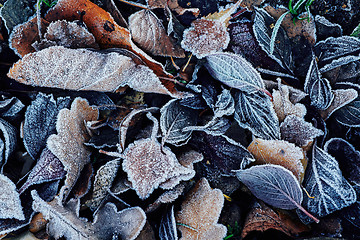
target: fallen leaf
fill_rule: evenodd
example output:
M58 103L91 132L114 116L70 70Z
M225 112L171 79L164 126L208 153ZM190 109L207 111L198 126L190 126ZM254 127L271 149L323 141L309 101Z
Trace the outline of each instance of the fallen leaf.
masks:
M191 27L185 30L183 35L183 39L181 43L182 48L193 53L197 58L202 58L212 53L219 52L227 48L230 38L227 28L231 15L240 5L241 1L238 1L237 3L230 6L218 13L214 13L205 17L196 20L192 22Z
M21 195L29 186L42 183L56 180L61 179L66 175L66 172L63 165L59 159L46 147L42 152L36 164L32 169L28 176L26 181L18 191Z
M312 155L312 159L308 167L309 171L307 176L304 180L303 184L309 195L315 198L305 198L303 204L310 212L319 217L323 217L328 215L333 212L351 205L356 201L356 192L343 176L338 164L337 160L328 153L314 145ZM300 216L301 220L309 223L310 219L301 213Z
M152 9L159 8L163 8L165 9L167 7L172 10L176 12L177 14L182 15L186 12L188 11L192 13L197 17L200 12L201 11L197 8L183 8L179 5L178 0L146 0L147 3L149 8Z
M7 161L11 155L15 151L17 144L17 136L18 134L17 129L8 122L0 118L0 134L1 132L0 139L0 164L3 168Z
M36 213L32 218L30 223L29 224L29 231L33 233L35 233L41 230L46 228L46 225L48 222L41 213Z
M281 231L289 236L295 237L304 232L309 231L309 228L301 223L295 221L290 218L286 215L275 211L262 202L256 203L250 211L245 220L244 227L241 234L241 237L244 238L252 231L259 231L263 232L270 229L273 229Z
M312 124L307 122L302 118L300 118L294 115L290 115L285 118L284 122L280 126L281 138L300 147L305 150L309 150L309 148L314 141L314 139L320 136L324 135L324 132L319 129L315 128Z
M55 101L52 95L46 95L40 92L36 97L36 99L32 101L30 106L26 110L25 114L25 118L23 128L23 140L25 148L29 154L33 159L37 159L40 156L41 152L46 145L46 141L49 136L55 132L56 122L57 116L60 110L70 105L70 98L59 98Z
M330 63L325 65L319 70L323 75L324 76L331 81L331 84L335 85L336 83L347 82L357 82L356 79L358 78L359 74L357 69L359 68L360 64L360 56L355 56L349 55L351 56L345 56L334 60Z
M160 239L167 240L178 240L178 236L176 226L176 222L174 212L174 206L171 206L162 217L159 229L159 235Z
M91 151L90 151L84 146L84 142L87 142L90 138L85 126L85 122L98 120L98 110L91 108L86 99L76 98L71 105L70 109L65 108L60 111L57 118L56 126L57 134L50 135L47 141L47 146L52 153L62 162L67 173L64 186L62 187L60 196L62 200L65 200L71 189L74 185L82 169L90 160Z
M147 67L143 65L136 65L131 58L115 53L104 54L85 49L71 49L60 46L55 46L44 49L38 52L29 54L25 56L14 65L9 71L8 76L22 83L34 86L47 87L53 87L72 90L89 90L109 92L114 92L120 87L128 85L136 90L146 92L153 92L172 95L155 74ZM62 80L67 78L67 81Z
M167 203L171 203L175 201L184 191L185 187L183 184L179 184L173 188L169 190L168 190L162 194L151 204L146 208L146 213L149 213L154 211L159 208L162 204Z
M255 164L273 164L280 165L287 169L291 171L299 182L302 182L305 173L305 169L307 162L303 150L293 144L286 141L280 140L266 140L255 138L252 142L247 149L254 157L256 159Z
M176 43L175 39L167 35L166 31L164 27L161 22L153 12L149 10L142 10L132 14L129 18L129 29L132 35L133 40L142 48L146 51L154 55L159 56L170 56L180 58L184 58L185 56L184 50L179 46Z
M9 178L2 174L0 174L0 185L2 186L1 190L0 199L0 203L2 207L0 209L0 219L5 219L12 218L20 220L25 220L25 217L23 212L19 194L16 190L16 186L15 185Z
M222 192L218 189L211 189L208 182L205 178L202 178L187 195L181 206L181 211L177 212L175 218L182 236L179 240L193 239L222 240L226 235L227 230L225 226L217 223L224 203L224 198Z
M0 115L4 120L9 122L16 121L23 117L23 113L22 111L25 107L25 106L21 101L21 100L14 96L8 95L3 93L0 97Z
M203 126L190 126L183 128L183 131L203 131L207 134L209 134L215 136L220 136L224 135L226 131L230 128L231 124L231 120L228 119L224 117L216 118L218 117L213 117L212 119Z
M316 15L315 17L316 33L317 39L318 41L328 39L326 38L333 37L339 37L343 35L343 30L341 26L339 24L331 22L323 16L319 15Z
M0 14L1 18L4 20L4 24L9 33L11 33L14 27L26 21L33 15L34 11L33 1L29 0L10 0L5 2L3 6L1 7Z
M195 171L181 165L178 161L175 155L170 148L161 145L156 139L156 135L158 130L158 121L148 113L148 117L154 122L151 138L137 140L129 145L122 154L124 159L122 165L124 171L128 173L128 178L136 192L141 199L145 199L157 188L163 183L171 179L173 184L169 186L165 189L170 189L176 185L182 180L189 180L195 175Z
M79 199L89 192L92 182L93 173L94 171L91 163L87 164L87 166L86 164L81 172L79 177L76 183L71 191L71 194L69 194L75 198L75 199Z

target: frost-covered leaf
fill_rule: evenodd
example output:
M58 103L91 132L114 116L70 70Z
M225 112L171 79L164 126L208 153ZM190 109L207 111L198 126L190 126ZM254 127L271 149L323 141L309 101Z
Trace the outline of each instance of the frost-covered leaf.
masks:
M178 228L182 235L181 240L189 239L222 240L226 235L227 230L225 226L217 223L224 203L224 198L222 192L218 189L211 189L208 182L205 178L202 178L186 196L186 199L182 202L181 211L176 213L176 222L179 223Z
M323 41L318 42L315 46L315 51L320 54L319 55L320 61L324 62L328 62L337 58L352 54L354 54L360 51L360 39L355 37L347 36L340 36L342 37L333 38L335 37L330 37Z
M178 0L146 0L147 3L149 8L151 9L162 8L166 9L167 7L172 10L176 12L177 14L182 15L186 12L191 12L192 14L197 16L199 14L200 10L197 8L184 8L179 5Z
M339 37L343 35L343 30L341 26L339 24L331 22L323 16L319 15L316 15L315 18L316 32L317 40L324 40L330 37Z
M31 171L26 181L19 190L20 194L26 190L29 186L42 183L56 180L61 179L65 176L66 172L62 163L49 149L45 148L42 152L39 159L36 164Z
M219 118L225 116L229 116L233 114L235 110L234 108L235 102L229 90L225 89L224 88L222 92L219 96L218 94L217 100L213 107L214 115L214 117Z
M303 153L302 149L289 142L281 140L264 140L255 138L252 142L247 149L254 157L256 159L255 164L273 164L280 165L291 171L299 182L301 182L304 176L306 163L304 152Z
M224 134L229 129L231 125L231 121L228 119L223 117L217 118L215 117L213 118L203 126L189 126L184 128L183 130L186 131L203 131L207 134L209 134L215 136L220 136Z
M146 210L146 213L152 212L154 211L161 206L161 204L165 203L169 203L173 202L183 193L185 188L184 184L179 184L173 188L169 190L168 190L159 196L155 201L155 202L149 205Z
M11 32L15 26L24 22L28 20L28 18L32 16L34 13L34 4L37 2L33 0L10 0L5 2L4 6L1 8L0 13L1 17L4 21L6 27L8 31L8 33L12 33Z
M132 14L129 18L129 29L135 42L146 51L147 51L154 55L169 56L181 58L185 57L184 51L181 47L177 45L175 39L167 35L166 31L164 27L161 22L153 12L149 10L142 10Z
M221 82L226 85L230 87L238 89L244 92L254 93L260 90L264 89L264 84L262 79L260 75L252 66L247 60L240 56L235 54L229 53L217 53L206 56L207 61L206 66L209 72L213 77Z
M90 160L91 151L90 151L84 146L84 142L88 141L90 137L86 128L85 123L89 121L95 121L98 117L98 110L91 108L86 99L76 98L71 105L70 109L65 108L60 111L57 118L56 126L57 134L51 134L47 140L47 146L52 153L62 162L67 173L65 184L62 188L60 197L66 197L69 192L75 183L82 169Z
M278 119L276 115L269 97L261 92L256 93L252 94L247 94L240 91L237 91L235 95L235 119L241 127L248 129L257 137L265 139L280 139L280 131Z
M291 74L294 69L294 64L292 59L292 55L291 44L289 39L284 29L280 27L276 35L274 52L271 54L270 50L270 46L272 31L271 25L275 23L274 17L273 19L265 10L260 8L256 8L253 29L255 36L259 43L262 49L273 59L285 70L289 71Z
M312 154L312 160L307 168L308 172L303 184L309 195L315 198L304 198L303 204L310 212L319 217L323 217L335 211L339 210L352 204L356 201L356 192L343 176L338 164L337 160L328 153L316 146L314 146ZM310 220L301 214L300 217L307 222Z
M299 103L293 104L290 100L289 96L290 92L289 91L289 87L284 85L284 86L280 85L278 90L273 90L273 106L277 116L280 122L282 122L286 117L290 115L294 115L300 117L304 117L306 114L306 108L303 104Z
M314 140L317 137L324 135L324 132L316 128L310 123L305 121L304 119L294 115L290 115L285 118L284 122L280 125L280 130L282 139L295 144L300 147L304 148L310 145Z
M205 17L193 21L191 27L184 31L183 39L181 43L182 48L193 53L196 57L201 58L213 53L220 52L228 47L230 39L229 34L227 30L228 23L230 19L231 15L240 5L241 1L237 1L237 3L228 7L224 9L218 13L214 13Z
M323 78L322 77L320 72L318 68L317 61L315 57L313 57L313 59L310 65L306 78L304 86L304 90L310 97L312 107L313 106L320 110L323 110L329 107L334 97L330 83L327 79Z
M116 207L113 203L107 203L104 207L100 209L95 217L94 222L92 226L94 230L95 234L99 240L118 239L134 240L140 233L144 226L146 222L146 216L143 210L139 207L133 207L118 211Z
M23 139L24 145L27 151L33 159L37 159L39 157L42 150L46 145L46 141L49 136L55 132L56 119L58 114L61 109L69 106L70 102L70 98L59 98L56 102L52 95L46 95L40 92L36 97L36 98L27 109L25 115L24 127L23 128L24 135Z
M0 210L0 219L4 219L13 218L20 220L25 220L25 217L22 208L21 202L19 197L19 193L16 191L16 187L14 183L7 177L4 175L0 174L0 183L1 187L0 200L1 207Z
M358 69L360 68L360 56L353 56L352 55L343 57L340 58L332 61L331 63L327 64L319 70L327 79L330 79L332 84L334 84L340 82L357 82L357 80L360 76L360 73Z
M21 113L25 106L17 97L12 97L4 95L3 94L0 98L0 116L5 120L10 122L16 120L21 117L22 117L23 113Z
M173 99L163 106L160 111L161 115L160 120L160 126L164 140L165 142L170 143L176 146L180 146L186 144L189 139L190 139L192 131L184 131L184 128L188 126L192 126L197 124L198 115L198 111L181 105L178 99Z
M342 173L345 178L355 184L360 184L360 152L355 149L354 146L345 140L340 138L332 138L326 142L324 146L324 150L338 161L340 169L342 170Z
M93 191L92 196L90 200L86 202L86 205L89 206L92 211L95 211L101 204L103 200L106 196L115 178L120 164L120 160L113 160L108 162L102 166L100 168L97 172L95 177Z
M1 132L0 139L0 165L4 166L6 163L9 157L14 151L16 149L17 143L17 133L18 135L17 129L8 122L0 118L0 134Z
M152 135L150 138L137 140L128 146L123 153L123 157L124 159L122 165L124 171L128 173L128 178L136 192L141 199L145 199L157 188L163 183L169 180L173 183L165 188L170 189L176 185L182 180L189 180L195 175L195 171L189 168L182 166L178 161L175 155L170 148L163 146L156 140L156 136L158 129L158 121L148 113L148 117L155 123L152 131Z
M70 49L59 46L47 48L38 52L26 55L23 59L18 61L9 71L8 76L22 83L34 86L45 87L53 87L72 90L92 90L97 91L112 92L116 90L120 87L129 86L138 91L159 93L172 95L166 87L162 84L157 76L147 67L143 65L136 65L131 58L115 53L104 54L84 49Z
M178 240L178 236L176 226L176 222L174 212L174 206L171 206L162 217L159 229L159 235L160 239L165 240Z

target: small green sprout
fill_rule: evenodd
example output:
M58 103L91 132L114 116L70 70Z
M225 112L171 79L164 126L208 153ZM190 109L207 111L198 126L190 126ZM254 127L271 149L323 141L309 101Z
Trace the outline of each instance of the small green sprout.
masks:
M40 2L44 3L47 7L52 7L56 5L57 1L58 0L41 0Z
M229 225L227 225L227 230L228 228L227 235L223 240L227 240L231 238L236 236L240 236L241 232L241 228L238 223L239 222L235 221L234 227L233 227Z
M308 20L310 23L310 7L314 0L299 0L293 7L293 0L289 0L289 2L288 6L289 10L284 13L280 16L276 22L272 32L272 34L270 42L270 54L273 54L274 49L275 45L275 40L279 29L282 22L287 14L292 14L293 18L293 22L295 26L295 20ZM307 17L303 18L300 17L301 14L306 11L307 13Z

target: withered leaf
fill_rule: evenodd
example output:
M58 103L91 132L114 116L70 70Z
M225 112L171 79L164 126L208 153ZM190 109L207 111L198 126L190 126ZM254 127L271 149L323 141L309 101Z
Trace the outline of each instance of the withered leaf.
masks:
M5 95L1 95L0 100L0 116L5 120L11 122L11 121L15 121L20 118L22 118L23 113L22 112L25 106L17 97L13 97Z
M177 14L181 15L188 11L193 13L194 15L198 15L200 11L196 8L183 8L179 5L178 0L146 0L147 3L149 8L152 9L158 8L162 8L166 9L167 7L172 10L176 12Z
M348 206L352 204L356 201L356 194L353 188L343 176L338 164L337 160L328 153L314 145L312 153L312 160L308 167L309 171L305 179L303 184L310 196L317 196L313 198L305 198L303 204L309 211L317 216L322 217ZM300 216L303 221L308 222L311 220L302 214Z
M1 206L0 211L0 219L14 218L20 220L25 220L25 217L23 212L19 194L16 190L16 186L15 185L9 178L2 174L0 174L0 183L1 187L0 202Z
M98 116L98 111L89 106L88 102L84 99L80 98L76 98L71 105L70 109L65 108L60 111L57 118L56 126L57 134L50 135L47 141L47 146L52 153L62 162L67 173L65 184L61 191L63 195L59 197L66 197L76 181L82 169L90 160L90 156L91 152L84 146L84 142L87 142L90 138L84 122L97 120Z
M26 190L29 186L46 182L57 180L62 178L65 176L66 172L63 165L59 159L46 147L42 152L39 159L36 164L31 171L26 181L19 190L20 194Z
M23 59L18 61L9 71L8 76L22 83L34 86L47 87L53 87L72 90L89 90L109 92L113 92L119 88L127 85L139 91L160 93L172 95L155 74L147 67L143 65L136 65L131 58L115 53L104 54L84 49L70 49L59 46L44 49L38 52L26 55Z
M333 100L334 97L330 83L326 78L322 78L320 71L319 71L316 58L314 56L309 68L306 78L304 86L304 91L308 94L309 94L311 101L311 105L312 105L318 109L323 110L329 107L329 106Z
M359 73L357 69L359 68L360 64L360 56L353 56L352 55L343 57L340 58L332 61L331 63L327 64L319 70L326 78L330 79L333 84L340 82L358 82L355 80L359 77Z
M215 117L213 118L203 126L189 126L184 128L183 130L186 131L203 131L207 134L209 134L215 136L220 136L224 134L229 129L231 125L231 121L229 119L222 117L219 118Z
M159 229L159 235L160 239L165 240L178 240L178 236L176 226L176 222L174 212L174 206L171 206L162 217Z
M224 203L224 198L222 192L218 189L211 189L208 182L205 178L202 178L186 196L186 199L182 202L181 211L176 213L176 222L182 224L177 226L181 232L183 240L188 239L199 239L218 240L222 240L226 235L227 230L225 226L217 223Z
M142 10L132 14L129 18L129 29L135 42L146 51L154 55L161 56L169 56L181 58L185 57L184 50L178 45L176 43L175 39L168 36L164 27L161 22L153 12L149 10Z
M257 137L265 139L280 139L280 133L279 122L272 105L270 98L261 92L259 92L252 94L247 94L240 91L235 92L235 113L234 117L240 126L249 130Z
M136 192L141 199L145 199L152 193L154 189L158 188L160 184L170 180L172 184L167 185L166 189L170 189L176 185L182 180L190 180L195 174L194 170L183 166L179 163L175 155L170 148L163 146L156 140L156 136L158 129L158 121L148 113L147 115L154 123L153 131L151 138L137 140L128 146L123 153L123 157L124 159L122 165L124 171L128 173L128 178Z
M0 164L3 167L6 163L9 157L14 151L16 147L17 143L17 129L8 122L0 118L0 134L1 132L0 141Z
M11 33L13 29L16 25L20 24L28 20L28 18L32 16L33 14L33 6L34 2L31 0L10 0L5 2L4 6L1 8L0 13L1 18L3 19L6 27L9 33Z
M96 235L98 239L102 240L115 239L127 239L132 240L136 239L140 232L143 228L146 222L146 216L144 211L139 207L135 207L124 209L118 212L115 205L111 203L107 203L104 207L100 209L95 217L94 222L92 226Z
M197 110L192 109L181 105L179 100L173 99L163 106L160 111L161 115L160 120L160 127L162 132L163 138L163 142L171 143L176 146L180 146L186 144L189 139L190 139L192 131L191 130L185 131L184 128L188 126L192 126L197 124L198 114Z
M115 178L120 164L119 160L113 160L108 162L99 169L95 177L92 198L91 196L91 200L87 201L85 205L89 206L92 211L95 211L101 204L112 184Z
M184 184L179 184L172 189L168 190L159 196L155 201L155 202L149 205L146 210L147 213L155 211L156 209L160 207L161 204L166 203L170 203L175 201L183 192L185 188ZM175 228L176 230L176 227Z
M252 142L248 147L248 151L253 155L256 160L255 163L258 164L273 164L280 165L284 167L292 172L299 182L301 182L303 178L305 172L306 162L304 153L302 149L289 142L281 140L264 140L255 138Z
M316 30L317 40L324 40L330 37L339 37L343 35L343 30L342 28L339 24L331 22L323 16L319 15L316 15L315 18Z
M57 116L59 112L62 108L68 107L70 103L70 98L58 98L56 102L52 95L46 95L40 92L36 97L36 98L26 110L24 123L23 130L24 135L23 139L24 145L27 151L33 159L37 159L39 157L42 150L46 145L46 141L49 136L55 132L56 122Z

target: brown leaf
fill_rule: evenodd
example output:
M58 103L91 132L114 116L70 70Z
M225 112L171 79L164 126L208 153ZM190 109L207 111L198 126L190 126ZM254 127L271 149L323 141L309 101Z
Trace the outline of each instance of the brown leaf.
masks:
M146 210L147 213L155 211L158 208L164 203L170 203L175 201L183 192L185 188L184 184L178 184L178 185L174 187L174 188L167 191L160 195L155 201L155 202L149 205Z
M179 240L192 239L222 240L226 235L227 230L225 226L217 223L224 203L224 198L222 192L218 189L211 189L208 182L205 178L202 178L187 195L181 206L181 211L177 212L176 217L176 222L182 224L177 226L182 234L182 238Z
M254 7L260 6L265 0L243 0L241 4L242 7L245 7L250 10L253 11Z
M184 58L185 56L184 50L176 44L175 39L168 36L164 27L161 22L153 12L149 10L142 10L132 14L129 18L129 29L135 42L142 48L146 51L154 55L161 56L170 56L180 58Z
M45 228L48 222L44 217L42 213L36 213L38 214L34 215L30 223L29 224L29 231L33 233L35 233Z
M161 83L158 77L147 67L143 65L136 65L132 59L123 55L116 53L100 53L85 49L71 49L60 46L53 46L25 56L14 65L9 71L8 76L22 83L34 86L47 87L53 87L72 90L92 90L97 91L112 92L123 86L127 85L138 91L159 93L173 95Z
M201 11L197 8L183 8L178 4L178 0L147 0L148 5L150 9L161 8L165 8L167 7L175 12L180 15L184 14L186 11L190 11L191 12L197 17L200 12Z
M59 197L66 197L75 183L79 175L85 164L89 163L91 152L84 145L90 138L85 125L85 122L98 120L98 110L92 108L85 99L77 98L73 102L70 109L65 108L59 111L56 126L57 134L52 134L47 141L47 146L52 153L62 162L67 173L65 183L61 190L62 195Z
M255 138L252 142L248 147L248 151L253 154L254 158L256 159L255 164L273 164L280 165L286 168L291 171L300 182L301 182L304 176L306 164L307 162L303 150L292 143L286 141L280 140L266 140Z
M282 213L278 213L263 203L257 203L252 209L248 215L245 221L244 227L242 231L241 237L244 238L252 231L260 231L262 232L271 229L279 230L290 236L295 237L301 233L310 230L307 226L298 221L294 221L288 216Z
M332 113L356 99L358 96L357 90L353 89L337 89L333 91L334 96L333 100L330 105L326 110L321 110L319 111L321 116L324 120L326 120L330 117Z

